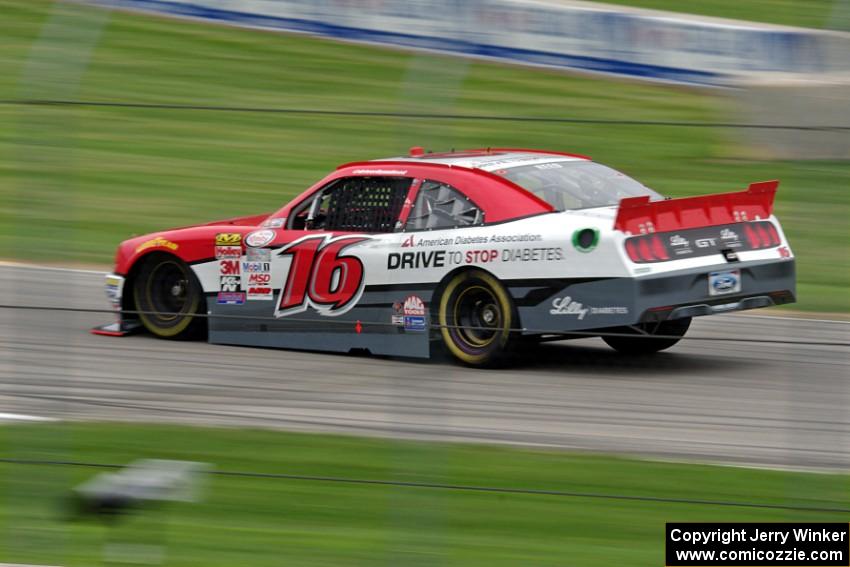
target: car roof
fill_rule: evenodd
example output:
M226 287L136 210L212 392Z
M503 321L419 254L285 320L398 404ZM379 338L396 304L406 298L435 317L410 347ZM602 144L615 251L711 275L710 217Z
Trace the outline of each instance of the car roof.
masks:
M368 161L351 162L338 166L336 170L293 201L297 202L321 186L337 178L351 175L358 176L405 176L424 179L432 178L455 187L484 211L489 222L499 222L554 211L552 205L533 193L511 181L503 175L503 170L521 166L555 162L585 162L591 159L582 155L532 149L492 148L456 151L441 153L426 153L421 147L413 147L408 155ZM289 204L278 213L282 215L288 214Z
M424 164L438 164L463 167L491 172L515 167L545 163L571 161L585 161L590 160L587 156L557 152L550 152L538 150L494 148L456 151L441 153L424 153L418 148L413 148L410 155L374 160L378 162L410 162Z

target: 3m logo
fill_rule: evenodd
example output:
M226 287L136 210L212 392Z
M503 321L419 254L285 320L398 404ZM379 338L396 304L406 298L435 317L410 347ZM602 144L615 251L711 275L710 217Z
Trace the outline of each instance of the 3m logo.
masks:
M237 260L220 260L220 275L240 275L240 262Z
M334 238L323 236L309 236L294 242L280 251L279 256L292 256L289 272L281 293L275 316L280 317L302 312L311 306L322 315L331 316L341 315L354 307L362 294L364 285L364 270L362 262L357 257L343 254L345 249L368 240L368 236L346 236Z
M238 233L218 233L215 238L215 246L236 246L241 245L242 241L242 235Z

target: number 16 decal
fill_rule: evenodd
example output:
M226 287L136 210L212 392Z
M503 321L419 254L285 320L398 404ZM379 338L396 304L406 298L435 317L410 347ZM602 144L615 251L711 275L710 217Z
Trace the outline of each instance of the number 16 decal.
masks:
M345 249L368 240L368 236L343 236L335 238L324 236L309 236L294 242L281 250L278 255L292 257L287 279L281 291L275 314L277 318L305 311L309 307L316 309L321 315L332 316L341 315L354 307L362 294L364 285L364 269L361 260L354 256L341 254Z

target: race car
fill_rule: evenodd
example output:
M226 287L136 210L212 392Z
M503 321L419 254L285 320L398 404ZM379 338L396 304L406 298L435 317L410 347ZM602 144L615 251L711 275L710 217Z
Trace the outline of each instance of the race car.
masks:
M795 267L793 253L772 210L778 181L753 183L744 191L669 200L626 175L581 155L526 149L485 149L431 153L416 147L406 156L344 164L276 212L169 230L129 239L118 246L114 273L107 276L106 290L119 322L93 329L95 333L121 336L142 330L168 340L202 336L212 343L326 351L366 351L381 355L428 357L439 342L461 362L475 367L502 363L518 345L532 341L597 336L621 353L650 354L673 346L685 334L693 317L795 302Z

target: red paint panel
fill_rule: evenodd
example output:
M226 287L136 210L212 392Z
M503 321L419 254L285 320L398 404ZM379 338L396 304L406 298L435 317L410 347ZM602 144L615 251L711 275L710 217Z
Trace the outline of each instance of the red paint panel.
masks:
M622 199L613 228L631 234L639 234L643 232L662 232L725 224L746 220L767 219L772 213L775 195L780 181L752 183L746 191L666 200L651 202L647 196Z
M129 333L122 331L109 331L98 328L94 328L90 330L91 334L102 336L121 337L128 335Z
M438 163L403 161L368 161L345 164L313 186L280 210L273 214L271 218L287 217L289 213L295 206L332 181L342 177L391 175L390 172L416 179L426 179L446 183L458 189L484 210L485 223L504 221L554 211L552 206L521 187L497 175L481 170Z

